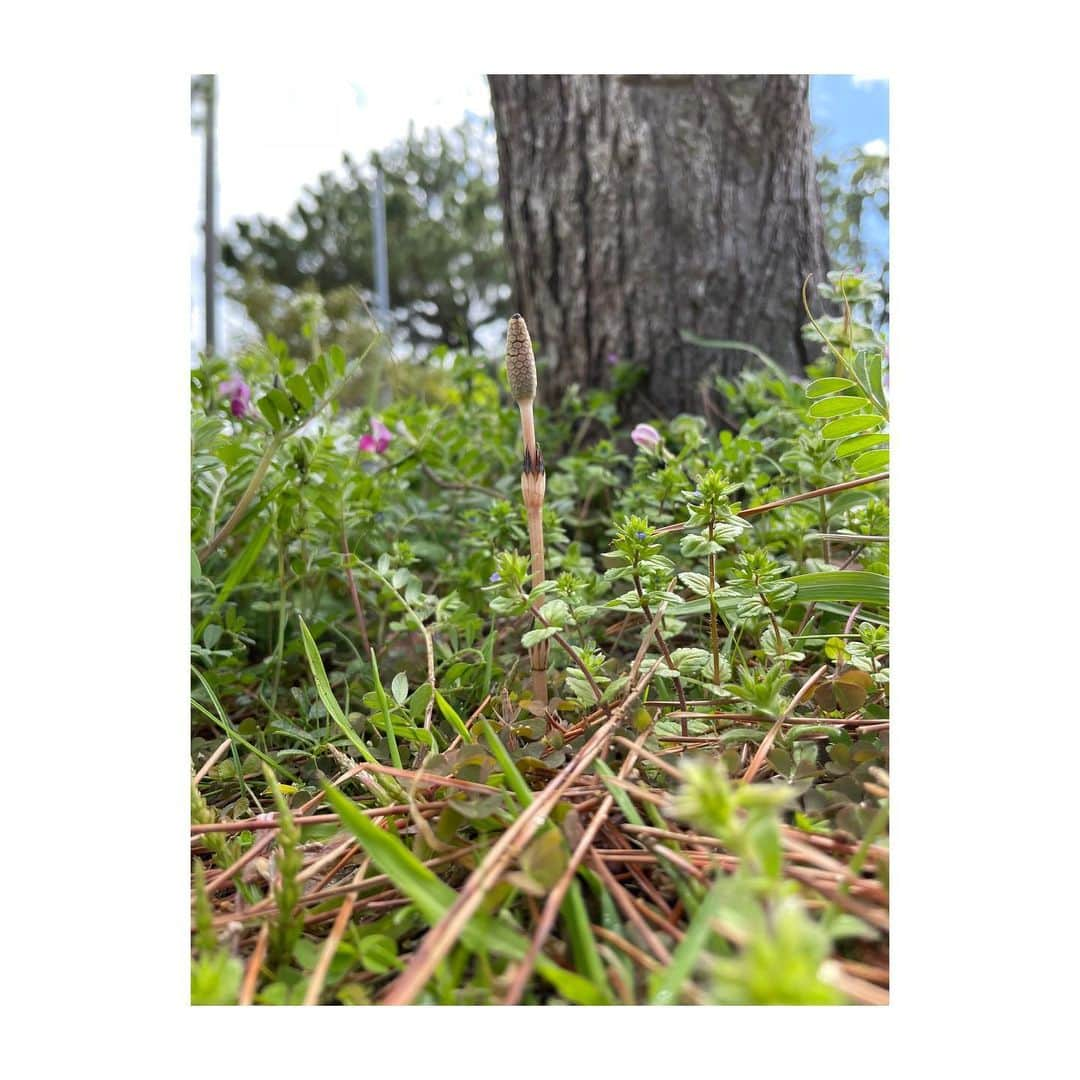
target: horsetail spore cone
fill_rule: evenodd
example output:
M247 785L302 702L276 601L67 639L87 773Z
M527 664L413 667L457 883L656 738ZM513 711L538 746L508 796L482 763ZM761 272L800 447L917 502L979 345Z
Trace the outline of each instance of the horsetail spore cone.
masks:
M510 391L518 405L522 424L523 450L522 493L526 509L531 553L532 584L534 588L545 580L542 511L546 482L543 458L535 438L533 406L537 388L535 357L526 323L521 314L514 314L509 321L506 352L506 367ZM548 703L547 668L549 646L546 640L532 647L530 651L534 700L543 707Z
M535 358L529 333L524 318L519 314L513 314L509 321L506 350L506 364L509 386L515 402L531 401L535 398L537 386Z

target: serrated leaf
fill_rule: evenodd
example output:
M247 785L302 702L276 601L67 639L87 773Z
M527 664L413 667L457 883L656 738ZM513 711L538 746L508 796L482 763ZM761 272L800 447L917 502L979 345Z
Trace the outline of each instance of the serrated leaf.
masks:
M565 601L556 598L545 603L539 610L541 615L547 622L561 626L564 625L569 616L569 608Z
M715 540L710 541L707 536L699 534L688 534L681 539L680 548L683 555L693 558L722 553L724 549L723 545Z
M709 578L703 574L692 572L683 572L678 575L683 584L693 592L700 596L707 596L709 592Z
M523 634L521 641L524 648L530 648L539 643L559 633L561 628L557 627L537 627Z

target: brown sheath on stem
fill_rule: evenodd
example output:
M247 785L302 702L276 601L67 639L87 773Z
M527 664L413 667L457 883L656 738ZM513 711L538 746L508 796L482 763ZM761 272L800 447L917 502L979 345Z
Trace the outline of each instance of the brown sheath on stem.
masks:
M545 580L542 511L546 482L543 458L535 438L533 406L537 386L535 360L527 327L521 315L516 313L510 319L507 332L506 367L510 390L518 405L521 418L524 454L521 484L530 540L532 583L534 588ZM532 673L533 697L536 703L546 707L548 700L547 671L549 645L546 640L530 648L530 662Z

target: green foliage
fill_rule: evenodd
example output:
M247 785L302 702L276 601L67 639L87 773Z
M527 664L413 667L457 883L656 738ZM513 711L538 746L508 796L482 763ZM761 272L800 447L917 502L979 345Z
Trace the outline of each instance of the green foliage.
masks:
M543 788L575 761L599 723L614 718L616 735L677 766L689 746L679 786L649 758L619 778L627 745L614 739L523 847L416 1000L442 1004L493 1003L504 996L601 795L612 794L610 826L622 834L681 923L678 938L653 925L666 959L655 973L619 950L612 937L651 950L588 858L572 875L523 1002L826 1002L845 1000L830 972L855 949L803 877L788 847L791 833L827 838L841 854L871 836L859 888L888 888L881 847L888 759L888 496L882 480L820 495L854 475L820 427L855 413L813 416L814 404L862 391L849 373L816 389L762 367L723 383L724 429L688 415L657 423L665 438L657 450L636 450L609 395L594 412L537 409L537 429L548 467L544 521L548 579L533 587L520 479L518 418L486 359L443 349L424 389L407 363L382 411L342 408L341 393L374 359L327 346L303 363L277 338L226 363L211 357L192 372L192 756L195 770L228 736L230 748L191 790L193 822L223 822L232 831L200 835L195 875L193 1001L233 1002L261 920L270 924L267 954L255 980L257 1003L300 1003L311 990L346 885L357 903L317 989L321 1002L373 1002L414 957L425 928L445 917L470 874ZM262 834L241 826L271 808L283 816L271 845L225 888L206 893L201 881L244 858ZM526 649L540 639L549 642L550 711L532 701ZM689 828L704 834L732 866L705 865L696 846L631 830ZM219 385L239 371L254 408L238 415ZM323 859L332 896L309 900L314 860ZM779 729L771 731L811 672L827 670ZM301 825L300 806L320 806L341 820ZM361 853L335 872L335 844L356 841ZM236 903L242 929L214 933ZM859 922L861 948L876 948L875 930ZM753 783L738 780L760 752ZM611 862L627 890L636 882ZM659 632L641 649L646 625Z
M345 154L340 173L325 173L305 192L284 223L261 217L239 221L223 247L225 264L237 273L231 290L264 335L271 331L286 340L293 352L303 352L302 341L316 335L356 353L365 347L364 312L358 293L371 305L374 286L372 204L375 169L383 170L391 305L394 324L412 346L429 348L437 344L468 350L475 344L477 329L508 315L509 294L496 182L493 124L489 120L470 115L451 131L431 130L416 134L361 163Z
M865 148L856 148L836 159L825 155L818 161L818 179L826 227L826 240L832 264L838 267L861 267L880 282L880 289L858 301L865 304L863 315L874 325L887 320L888 295L887 286L889 266L887 253L873 249L867 239L866 223L875 218L886 229L889 221L889 154L869 153Z
M835 444L834 457L849 460L850 467L856 475L866 475L886 470L889 462L888 435L889 406L886 388L887 374L887 347L883 336L856 316L856 305L881 291L879 286L854 272L833 270L819 287L822 297L842 306L842 318L815 317L807 306L808 323L803 334L822 344L824 357L835 359L835 374L816 379L806 388L806 397L812 401L808 409L809 416L824 423L820 430L822 439Z

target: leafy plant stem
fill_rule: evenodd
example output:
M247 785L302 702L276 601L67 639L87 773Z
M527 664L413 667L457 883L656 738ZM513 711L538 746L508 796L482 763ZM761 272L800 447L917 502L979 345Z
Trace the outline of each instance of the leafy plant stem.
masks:
M642 610L647 620L651 623L653 622L653 615L642 588L639 575L635 573L632 577ZM673 662L666 642L658 626L655 633L656 640L668 666L672 670L678 671ZM687 702L681 676L676 673L674 680L676 690L682 711L687 711ZM688 736L687 717L680 717L681 735Z
M272 436L245 490L232 513L218 532L198 553L200 563L204 562L232 533L257 495L274 457L280 447L288 436L288 432L284 430Z
M709 577L710 633L710 637L713 665L713 683L719 686L721 679L718 622L718 613L715 596L716 582L715 555L711 550L708 557ZM713 539L714 527L714 518L710 516L708 528L708 538L711 544Z

